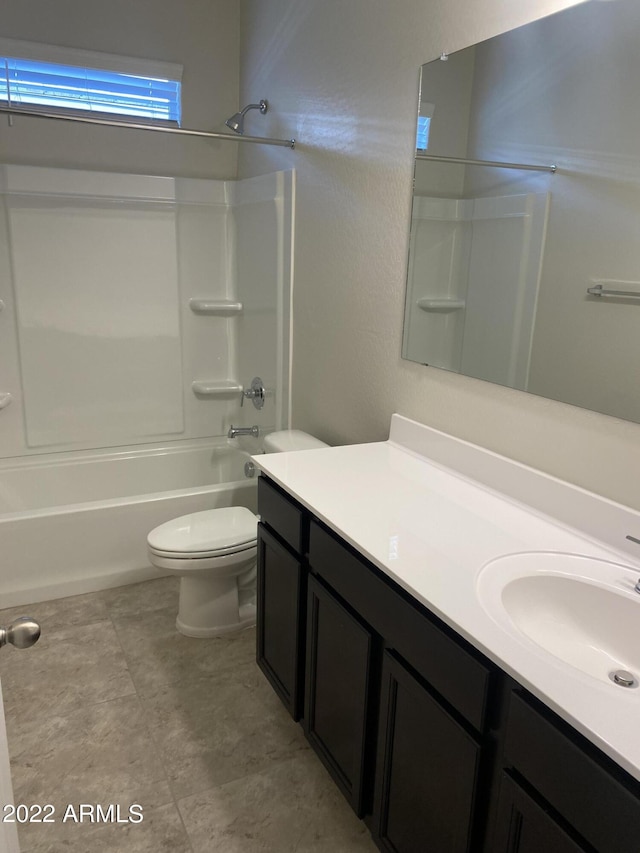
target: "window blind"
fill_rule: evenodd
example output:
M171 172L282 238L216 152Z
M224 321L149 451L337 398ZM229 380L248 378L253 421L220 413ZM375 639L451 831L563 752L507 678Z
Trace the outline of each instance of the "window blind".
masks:
M131 74L86 66L61 64L0 55L0 101L15 107L18 112L20 106L45 110L70 110L88 113L103 113L136 119L161 120L180 125L180 104L181 82L177 80Z

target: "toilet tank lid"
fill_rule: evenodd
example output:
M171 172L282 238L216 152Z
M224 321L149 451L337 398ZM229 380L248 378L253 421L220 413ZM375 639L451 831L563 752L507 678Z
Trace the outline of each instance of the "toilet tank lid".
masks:
M265 436L264 441L264 449L266 453L272 453L328 447L326 443L303 431L297 430L285 430L273 432Z

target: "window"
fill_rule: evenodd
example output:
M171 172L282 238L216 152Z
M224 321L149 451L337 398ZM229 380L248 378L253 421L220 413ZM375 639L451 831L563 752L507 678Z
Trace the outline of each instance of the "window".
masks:
M140 119L180 124L182 66L46 46L0 40L0 102L16 108L16 113L21 108L51 112L76 112L116 116L134 121Z
M427 151L429 143L429 136L431 125L431 121L436 105L422 101L420 105L420 112L418 118L416 141L416 149L419 151Z
M417 135L416 140L416 149L423 151L428 149L429 133L431 118L429 117L419 116L418 119Z

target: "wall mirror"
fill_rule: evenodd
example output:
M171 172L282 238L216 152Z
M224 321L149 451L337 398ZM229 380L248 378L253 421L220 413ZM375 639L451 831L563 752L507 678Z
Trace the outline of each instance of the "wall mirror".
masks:
M422 66L403 346L403 358L450 370L640 423L640 50L640 4L635 0L596 2L592 0Z

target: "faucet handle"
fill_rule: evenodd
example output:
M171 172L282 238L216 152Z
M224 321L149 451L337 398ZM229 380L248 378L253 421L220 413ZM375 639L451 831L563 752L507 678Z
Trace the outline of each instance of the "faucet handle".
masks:
M262 380L258 377L254 377L251 383L251 387L249 389L243 390L241 400L241 408L245 398L252 399L255 409L261 409L264 405L266 393Z

